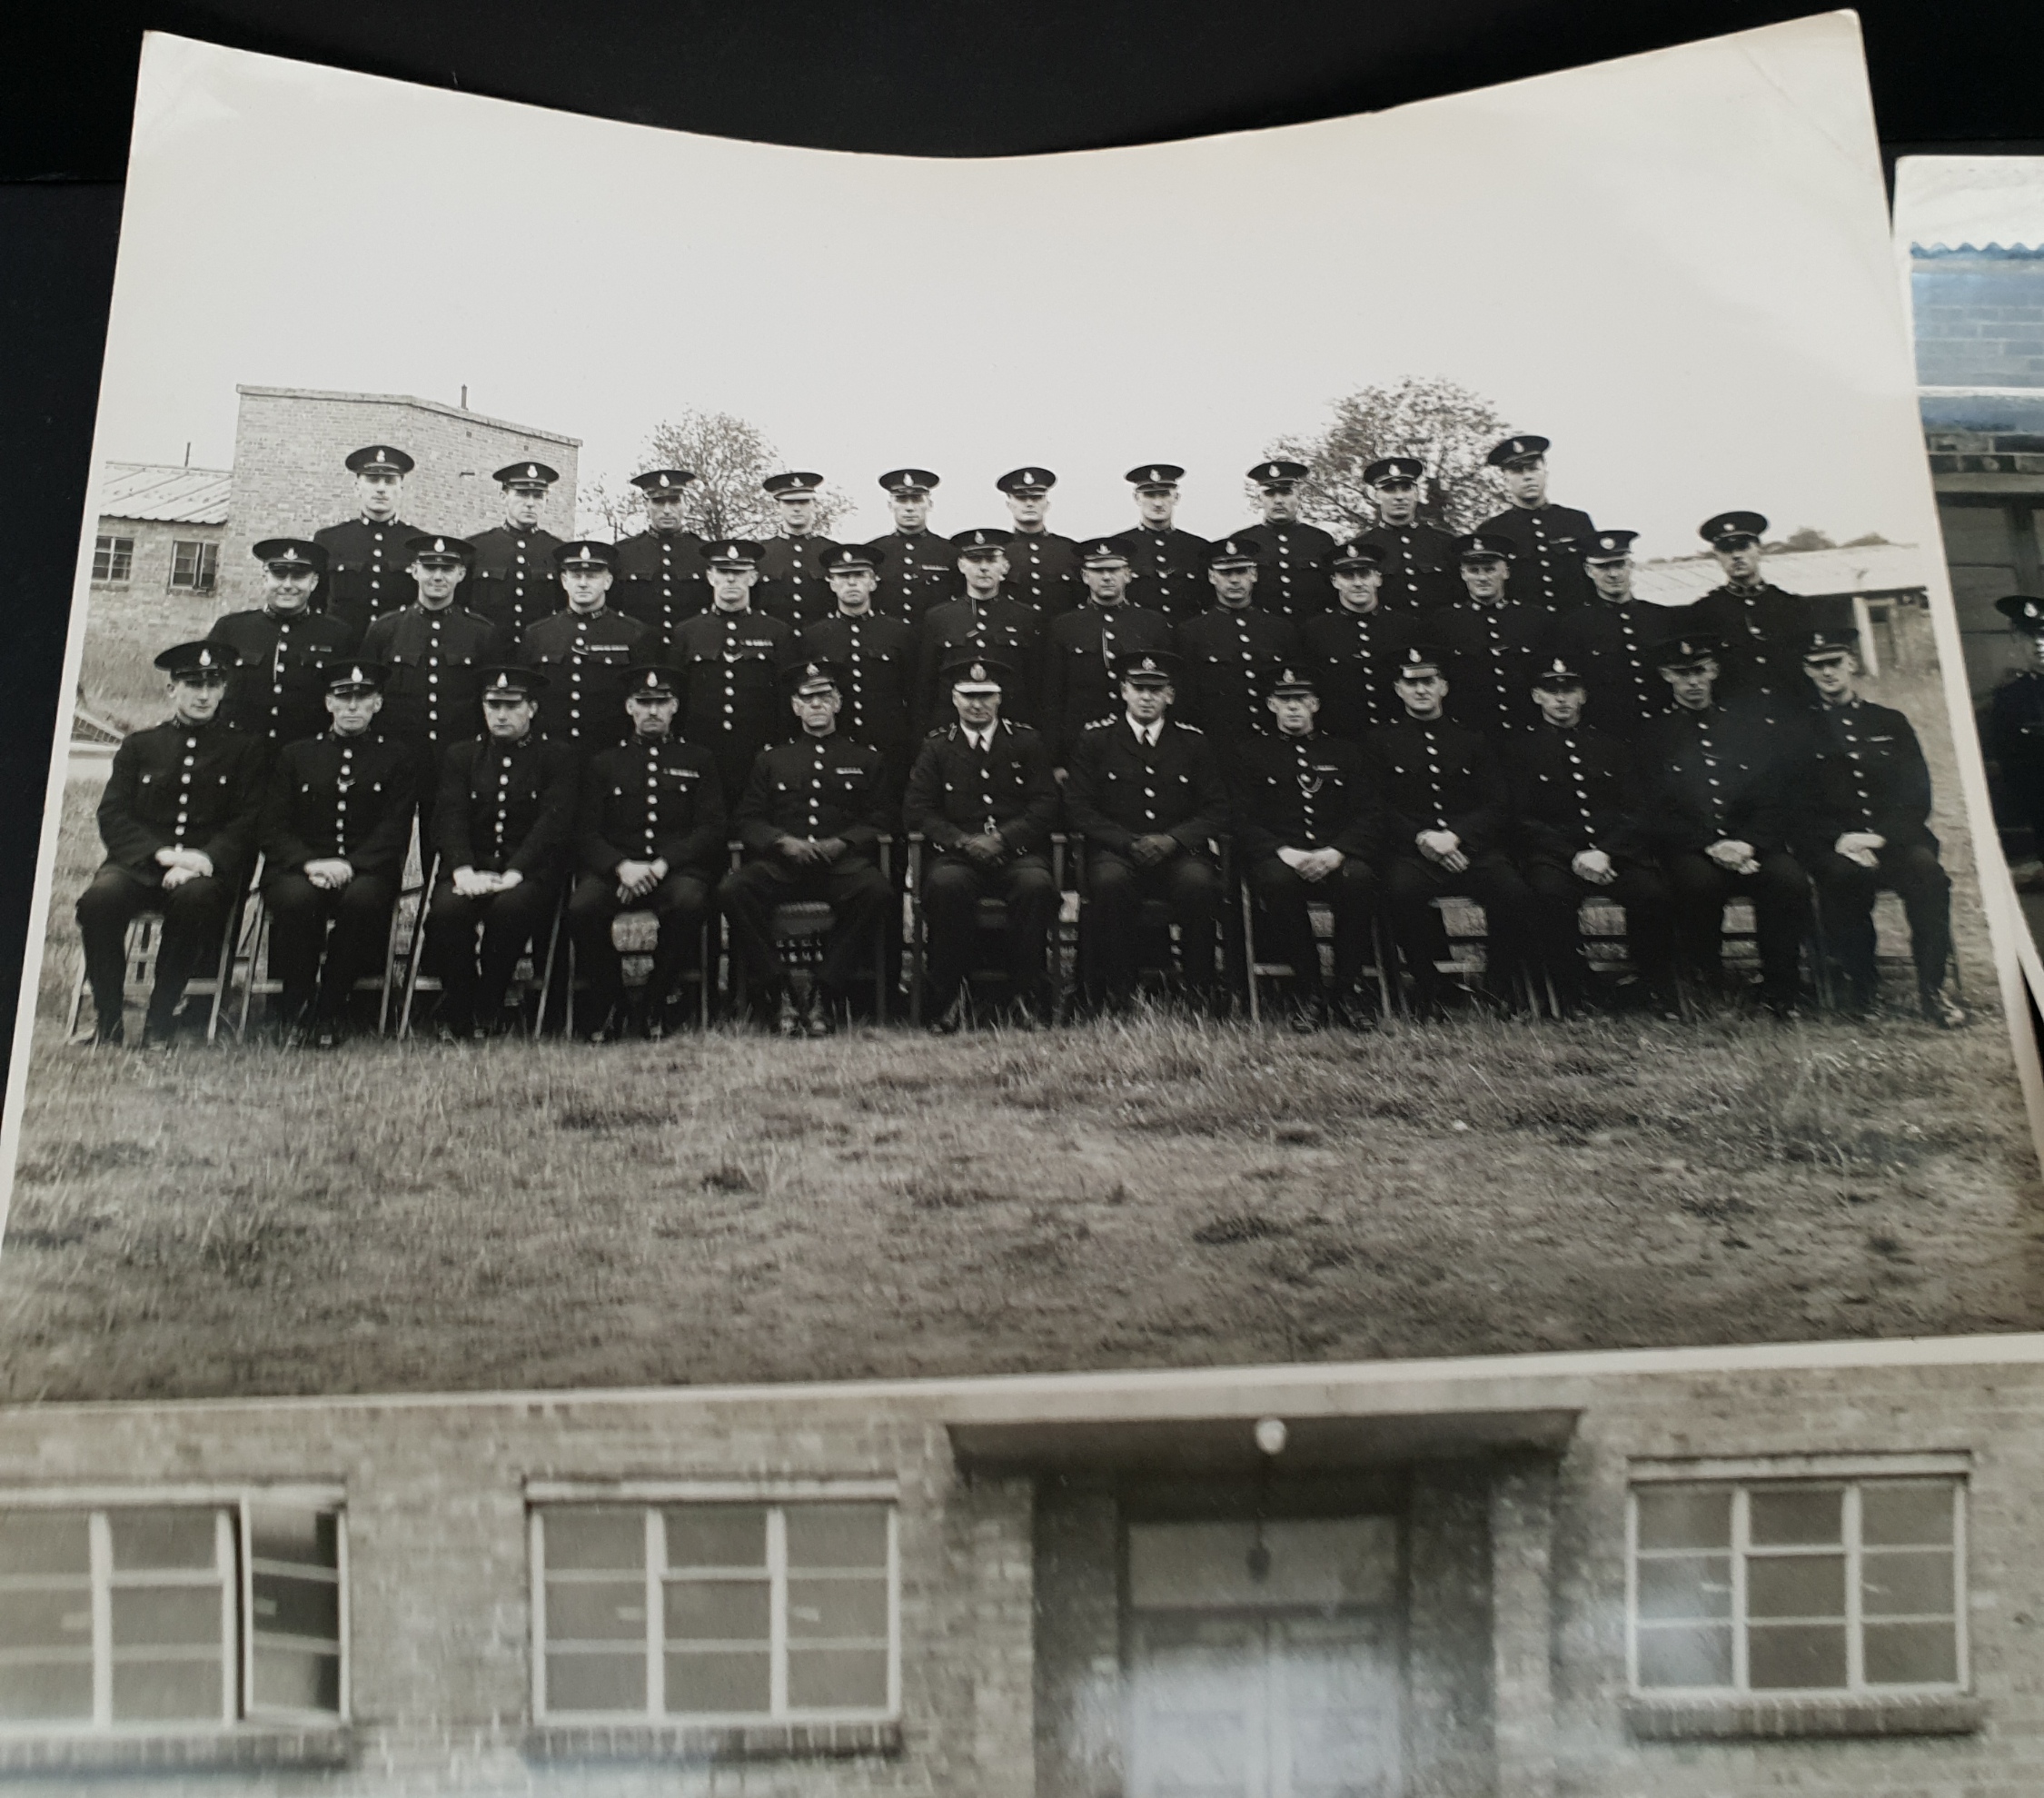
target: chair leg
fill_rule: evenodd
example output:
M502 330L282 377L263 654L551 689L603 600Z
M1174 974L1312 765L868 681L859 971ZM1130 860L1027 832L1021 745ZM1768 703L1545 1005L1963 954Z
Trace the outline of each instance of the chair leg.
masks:
M246 889L231 906L227 928L223 932L209 1008L205 1040L210 1045L216 1041L220 1019L229 988L246 906ZM252 962L249 978L254 974Z
M557 951L561 932L565 901L564 896L557 903L549 934L541 980L538 1004L529 1035L529 1040L537 1041L544 1025L553 978ZM569 997L571 1008L572 999L571 990Z
M1253 909L1254 901L1247 884L1244 881L1239 890L1245 974L1249 1020L1253 1026L1260 1025L1261 1016L1256 949L1254 939Z
M246 978L243 986L234 1032L237 1042L244 1039L253 995L259 974L264 972L271 916L259 892L254 898L255 913L250 940L250 953Z

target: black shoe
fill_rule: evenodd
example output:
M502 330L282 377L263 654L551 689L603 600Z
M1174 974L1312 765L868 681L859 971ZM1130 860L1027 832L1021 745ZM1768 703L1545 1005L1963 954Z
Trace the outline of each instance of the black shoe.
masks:
M962 989L953 995L948 1002L936 1008L926 1028L930 1034L941 1037L949 1037L959 1033L966 1020L966 996Z
M161 1024L145 1020L141 1044L143 1051L154 1053L167 1053L175 1048L177 1041L177 1031L174 1024Z
M1942 1029L1951 1030L1966 1028L1971 1023L1970 1014L1940 988L1923 988L1920 997L1920 1008L1925 1018Z
M1762 1004L1769 1015L1777 1022L1786 1024L1801 1021L1802 1015L1799 997L1792 994L1770 993L1762 995Z
M783 990L779 996L775 1009L775 1027L780 1037L792 1038L804 1033L805 1013L798 1008L792 993Z
M1354 989L1336 994L1330 1004L1330 1019L1336 1025L1355 1032L1366 1032L1374 1028L1377 1022L1376 1012L1367 998L1363 992Z
M1316 995L1299 998L1294 1003L1289 1022L1293 1033L1304 1035L1315 1034L1325 1028L1329 1019L1329 1005L1325 998Z
M339 1048L346 1034L345 1025L338 1018L326 1018L316 1021L313 1028L312 1043L315 1049L325 1050Z
M95 1022L89 1042L91 1047L122 1047L124 1043L124 1029L122 1018L116 1017L109 1023Z
M836 1034L838 1028L838 1001L819 986L812 988L809 1004L802 1020L803 1034L812 1039L821 1039Z

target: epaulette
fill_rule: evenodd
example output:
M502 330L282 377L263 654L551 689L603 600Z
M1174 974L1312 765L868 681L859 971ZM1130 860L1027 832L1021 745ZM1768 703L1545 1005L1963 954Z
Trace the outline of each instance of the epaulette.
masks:
M1117 716L1110 715L1088 722L1081 728L1086 730L1096 730L1108 728L1120 720Z
M1202 729L1176 720L1166 720L1174 728L1193 734L1205 734Z
M956 724L933 727L927 732L926 740L940 740L949 737L956 731Z

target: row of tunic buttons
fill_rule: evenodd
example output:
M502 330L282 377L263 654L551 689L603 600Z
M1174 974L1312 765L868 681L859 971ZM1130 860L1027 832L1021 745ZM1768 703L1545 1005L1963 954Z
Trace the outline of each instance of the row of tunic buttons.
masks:
M195 764L195 750L198 745L198 738L188 734L184 745L186 752L183 758L175 833L177 841L181 847L188 820L189 790L193 782L193 770Z
M347 792L352 782L352 746L343 742L342 749L342 762L336 792L335 833L337 853L344 854L346 848L346 827Z

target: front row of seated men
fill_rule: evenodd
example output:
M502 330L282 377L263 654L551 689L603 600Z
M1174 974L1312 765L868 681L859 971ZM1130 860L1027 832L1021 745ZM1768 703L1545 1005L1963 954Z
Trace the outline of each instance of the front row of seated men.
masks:
M896 900L878 846L901 828L927 839L922 896L934 1029L958 1029L983 949L981 899L998 899L1011 1022L1034 1028L1047 1011L1047 939L1058 906L1048 841L1062 825L1082 839L1087 998L1120 1010L1135 994L1146 901L1160 902L1177 930L1187 998L1208 1003L1225 889L1214 846L1230 837L1257 908L1262 954L1292 967L1296 1027L1368 1020L1359 995L1375 917L1404 961L1419 1016L1438 1015L1446 947L1438 899L1463 895L1485 912L1485 994L1509 1008L1523 976L1545 980L1566 1013L1590 998L1580 905L1600 896L1623 910L1632 960L1649 1005L1673 1016L1676 970L1722 984L1725 900L1751 901L1765 1006L1792 1018L1813 909L1855 1011L1877 998L1873 902L1884 886L1904 899L1923 1015L1946 1028L1968 1020L1946 991L1951 888L1929 827L1930 780L1909 720L1859 696L1851 636L1818 630L1803 649L1818 706L1795 722L1717 698L1717 640L1674 636L1653 653L1673 702L1637 744L1622 745L1586 720L1587 680L1562 655L1531 677L1540 722L1503 764L1487 740L1446 715L1453 656L1424 643L1405 646L1391 684L1404 715L1353 742L1321 735L1315 680L1285 666L1267 673L1271 731L1236 742L1225 770L1209 738L1171 716L1177 661L1168 650L1120 655L1113 664L1123 706L1079 733L1061 790L1042 735L1000 715L1007 664L968 646L942 669L958 720L925 738L896 808L882 752L838 729L843 681L828 661L798 663L784 677L799 734L759 752L729 817L714 753L677 738L678 675L660 663L627 671L628 742L588 755L535 729L547 678L521 666L482 670L483 735L451 746L442 762L428 835L437 863L421 965L441 982L437 1034L456 1040L496 1028L515 969L564 894L590 1036L611 1034L625 998L612 922L628 908L652 911L660 930L647 1001L631 1022L656 1035L686 960L719 908L753 1009L789 1033L829 1034ZM174 717L121 745L98 815L108 857L76 907L101 1040L120 1040L124 928L143 909L164 915L144 1040L166 1041L186 982L218 943L258 849L287 1028L321 1044L337 1041L356 982L378 970L410 838L416 758L374 729L387 667L343 659L322 669L328 731L283 748L264 780L262 746L216 716L236 652L210 641L165 651ZM777 906L819 900L832 914L822 964L799 1014L773 927ZM1324 978L1311 917L1316 900L1333 913L1333 980Z

